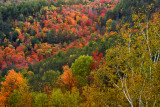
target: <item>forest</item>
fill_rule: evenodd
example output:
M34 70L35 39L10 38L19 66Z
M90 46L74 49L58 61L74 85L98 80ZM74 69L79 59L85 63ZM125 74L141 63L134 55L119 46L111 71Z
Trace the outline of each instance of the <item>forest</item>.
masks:
M2 0L0 3L0 107L145 107L160 107L160 24L160 0Z

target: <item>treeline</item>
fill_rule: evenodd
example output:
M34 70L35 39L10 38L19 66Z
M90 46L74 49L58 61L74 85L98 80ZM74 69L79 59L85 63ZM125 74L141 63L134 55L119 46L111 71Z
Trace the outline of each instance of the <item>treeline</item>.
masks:
M118 21L120 20L125 23L125 22L129 22L133 27L132 18L132 14L134 13L138 13L140 11L139 9L149 16L151 16L152 13L154 13L156 8L159 8L160 1L156 0L121 0L121 2L118 2L113 10L111 10L107 11L106 16L105 15L106 20L104 22L109 19L115 20ZM149 5L152 4L152 9L147 8L148 4Z
M85 3L86 5L86 3L80 0L81 1L70 1L70 0L66 2L63 0L59 0L55 1L53 0L49 1L45 0L35 0L31 1L23 1L19 3L14 3L14 2L12 3L8 2L8 4L1 3L0 6L0 10L1 16L4 22L5 21L9 18L9 19L18 20L23 20L24 22L25 18L25 17L32 16L36 17L36 14L41 11L40 10L42 7L54 5L56 7L60 7L62 5L70 5L77 4L81 3L81 4Z

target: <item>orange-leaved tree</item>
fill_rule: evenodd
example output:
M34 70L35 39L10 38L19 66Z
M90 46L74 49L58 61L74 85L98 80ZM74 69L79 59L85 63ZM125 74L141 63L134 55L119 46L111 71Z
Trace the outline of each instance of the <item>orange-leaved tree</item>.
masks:
M66 87L64 88L67 88L71 93L73 86L74 88L74 80L72 76L72 73L68 65L64 65L66 66L63 66L63 70L64 72L61 77L61 81L62 81L61 85L64 86Z
M2 88L1 86L0 99L0 103L1 107L3 105L8 105L8 100L10 96L14 90L14 89L18 89L19 91L20 87L25 87L27 85L24 80L23 77L24 76L20 73L16 73L12 68L12 71L11 69L6 77L6 78L4 82L1 82Z

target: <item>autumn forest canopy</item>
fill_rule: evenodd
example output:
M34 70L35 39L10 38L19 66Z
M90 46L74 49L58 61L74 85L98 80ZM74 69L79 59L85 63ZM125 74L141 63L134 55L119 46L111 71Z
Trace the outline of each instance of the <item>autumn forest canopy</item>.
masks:
M2 0L0 3L0 106L5 107L120 107L118 106L127 107L160 107L160 22L160 0Z

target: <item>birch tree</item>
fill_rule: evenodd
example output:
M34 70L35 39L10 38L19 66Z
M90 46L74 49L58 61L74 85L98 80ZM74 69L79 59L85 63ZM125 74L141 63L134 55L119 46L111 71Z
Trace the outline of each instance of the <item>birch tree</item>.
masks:
M117 43L117 45L111 49L106 50L106 57L105 66L101 67L101 75L105 75L109 79L102 78L106 81L113 87L121 91L118 93L114 93L121 96L120 100L121 99L125 98L122 102L118 102L123 106L128 106L130 105L132 107L136 106L142 107L146 106L147 107L154 106L152 107L159 106L158 100L159 101L160 101L159 90L160 87L159 82L160 77L159 70L159 62L160 40L159 36L160 30L160 26L159 22L160 20L160 16L159 11L158 11L153 14L151 19L149 20L148 16L144 14L141 13L132 15L134 24L133 28L129 28L129 24L124 24L124 25L121 29L119 34L122 38L121 42Z

